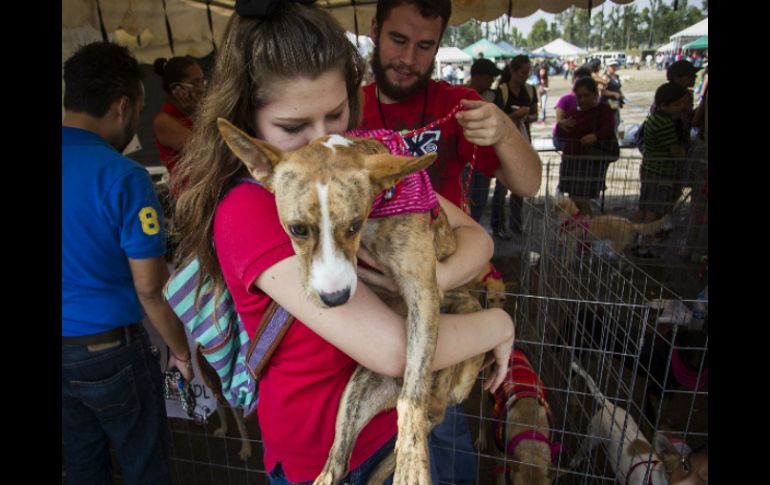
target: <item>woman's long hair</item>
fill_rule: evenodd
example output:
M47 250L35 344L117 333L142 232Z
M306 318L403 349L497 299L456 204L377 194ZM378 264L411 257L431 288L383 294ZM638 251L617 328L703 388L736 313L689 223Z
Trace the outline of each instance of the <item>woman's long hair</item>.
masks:
M221 199L237 182L236 177L248 174L243 164L230 150L220 135L216 121L220 116L253 136L256 113L268 100L267 86L274 80L304 78L315 79L331 69L340 69L346 82L350 112L350 128L356 127L361 115L361 82L364 72L362 59L337 22L330 14L315 7L285 1L269 18L244 18L234 13L230 19L214 66L211 85L199 108L191 137L182 152L176 182L182 191L176 206L175 223L179 240L176 263L183 265L198 257L202 274L197 289L209 278L215 284L217 298L221 295L225 285L213 244L213 224L216 208Z

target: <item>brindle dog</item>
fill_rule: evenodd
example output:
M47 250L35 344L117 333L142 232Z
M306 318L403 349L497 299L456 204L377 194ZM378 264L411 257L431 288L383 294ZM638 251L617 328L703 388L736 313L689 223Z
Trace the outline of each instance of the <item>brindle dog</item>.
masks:
M384 480L395 465L394 484L431 484L428 456L427 435L434 425L441 421L447 405L460 402L468 395L484 361L483 354L432 375L430 371L437 340L437 323L442 297L436 281L436 262L452 254L457 249L454 235L443 212L431 223L429 213L414 213L367 220L375 196L406 176L428 167L437 156L432 153L416 158L395 156L379 141L363 138L347 138L336 135L324 136L297 150L285 153L270 144L250 137L223 119L218 119L218 125L223 138L253 176L275 195L279 217L300 261L303 283L309 298L321 307L341 305L349 300L356 288L356 254L361 244L372 253L376 261L395 282L403 299L407 326L407 360L403 379L388 378L374 373L361 366L355 370L341 398L335 430L335 438L327 463L315 484L334 484L346 475L350 456L357 435L373 416L383 410L396 407L398 412L398 437L393 455L382 461L370 478L370 484ZM480 311L480 305L468 292L459 291L445 303L454 312Z

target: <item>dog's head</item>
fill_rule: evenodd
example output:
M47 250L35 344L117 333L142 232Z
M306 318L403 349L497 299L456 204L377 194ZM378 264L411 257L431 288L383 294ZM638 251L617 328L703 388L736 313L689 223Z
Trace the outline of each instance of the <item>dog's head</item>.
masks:
M662 459L665 471L671 485L683 485L708 483L708 453L701 448L691 453L682 454L682 450L675 446L667 436L660 432L655 434L654 441L655 450Z
M490 308L504 308L506 299L506 286L503 280L491 277L490 277L485 281L486 291L486 296L487 306Z
M311 300L322 307L331 307L343 304L355 293L357 283L356 266L361 233L376 195L406 176L429 166L437 156L434 152L418 158L395 156L380 142L372 139L329 135L319 138L302 148L289 152L284 152L269 143L252 138L220 117L218 124L221 135L234 153L245 165L252 176L275 195L279 218L300 261L303 285Z
M569 197L565 196L560 196L555 202L553 210L555 215L560 219L564 219L569 216L573 216L577 215L580 211L578 207Z

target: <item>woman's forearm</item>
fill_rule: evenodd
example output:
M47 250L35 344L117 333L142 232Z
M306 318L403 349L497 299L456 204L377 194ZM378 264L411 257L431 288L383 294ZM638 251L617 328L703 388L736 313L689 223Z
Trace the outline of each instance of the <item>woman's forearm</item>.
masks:
M510 315L501 309L491 309L471 314L459 315L441 314L439 321L439 328L437 346L431 370L433 371L440 370L463 361L476 355L490 351L499 345L513 338L514 334L514 325Z
M494 244L492 239L483 227L451 202L437 194L440 203L453 230L456 240L456 248L455 252L437 265L437 280L440 288L445 291L456 288L471 281L484 267L488 261L492 258L494 250Z

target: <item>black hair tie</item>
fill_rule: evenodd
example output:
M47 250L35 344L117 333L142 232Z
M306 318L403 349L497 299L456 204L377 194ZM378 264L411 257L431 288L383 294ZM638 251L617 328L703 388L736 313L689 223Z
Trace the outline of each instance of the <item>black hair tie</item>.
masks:
M236 0L235 5L235 12L242 17L269 17L276 9L280 4L289 1L305 4L311 4L315 2L315 0Z

